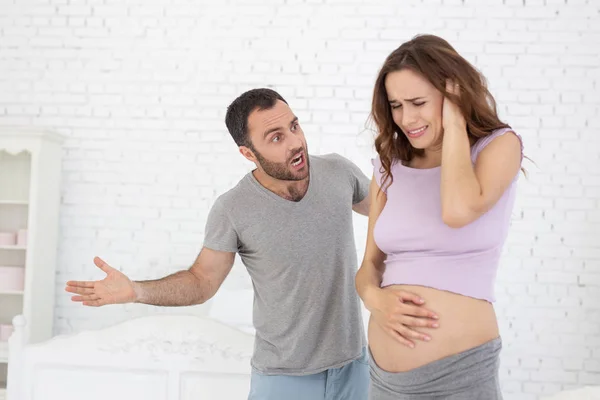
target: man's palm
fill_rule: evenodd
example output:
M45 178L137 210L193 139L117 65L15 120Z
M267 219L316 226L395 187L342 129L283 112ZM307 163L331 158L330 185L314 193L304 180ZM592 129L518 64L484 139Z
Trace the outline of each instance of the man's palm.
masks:
M86 306L101 306L109 304L114 304L129 303L135 301L136 297L133 284L129 278L119 271L111 267L100 258L94 257L94 264L107 274L106 278L100 281L71 281L67 282L66 292L78 294L72 297L72 301L81 302Z

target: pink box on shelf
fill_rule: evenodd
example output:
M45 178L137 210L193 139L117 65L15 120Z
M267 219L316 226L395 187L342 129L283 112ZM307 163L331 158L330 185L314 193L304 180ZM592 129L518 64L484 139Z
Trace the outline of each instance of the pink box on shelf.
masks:
M1 324L0 327L0 341L8 341L14 330L13 326L11 325L5 324Z
M27 245L27 237L28 231L25 229L20 229L17 233L17 237L16 242L17 246L26 247Z
M24 286L25 270L23 267L9 266L0 266L0 291L24 291Z
M17 241L16 234L13 232L0 232L0 246L12 246L16 245L16 239Z

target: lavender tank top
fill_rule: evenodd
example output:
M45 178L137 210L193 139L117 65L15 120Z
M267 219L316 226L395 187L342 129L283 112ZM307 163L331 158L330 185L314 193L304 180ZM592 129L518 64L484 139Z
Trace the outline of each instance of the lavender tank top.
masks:
M440 189L441 179L441 167L426 169L409 168L397 161L392 163L393 183L385 182L386 204L374 226L374 239L378 247L387 255L381 287L397 284L426 286L492 302L495 302L494 285L501 252L507 235L515 199L517 175L500 199L489 211L473 222L461 228L451 228L442 222ZM478 140L471 149L471 157L474 164L479 153L495 138L513 130L509 128L495 130L492 134ZM373 159L375 181L381 186L383 171L379 157Z

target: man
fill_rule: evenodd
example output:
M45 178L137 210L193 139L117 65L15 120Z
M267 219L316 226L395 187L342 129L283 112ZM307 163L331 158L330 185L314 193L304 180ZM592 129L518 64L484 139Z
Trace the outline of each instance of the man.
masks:
M367 216L369 180L354 164L339 155L309 156L306 141L298 120L284 99L275 90L255 89L242 94L227 109L226 124L241 154L257 166L236 185L217 199L208 216L203 247L193 267L158 280L135 282L96 257L93 262L108 275L104 280L95 282L67 282L67 291L78 294L71 299L89 306L135 302L163 306L185 306L204 303L214 295L232 268L235 254L239 254L251 277L255 291L253 317L256 332L249 400L355 400L366 400L368 396L369 370L359 299L355 290L357 258L353 232L352 210Z

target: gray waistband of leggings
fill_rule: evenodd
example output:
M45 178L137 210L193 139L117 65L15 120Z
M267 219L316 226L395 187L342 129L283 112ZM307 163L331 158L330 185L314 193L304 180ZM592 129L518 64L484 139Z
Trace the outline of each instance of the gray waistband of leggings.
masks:
M502 346L501 337L460 353L452 355L406 372L395 373L384 371L376 364L369 349L371 376L373 386L388 393L396 393L409 395L440 396L449 395L463 391L469 388L497 378L499 366L499 356Z

